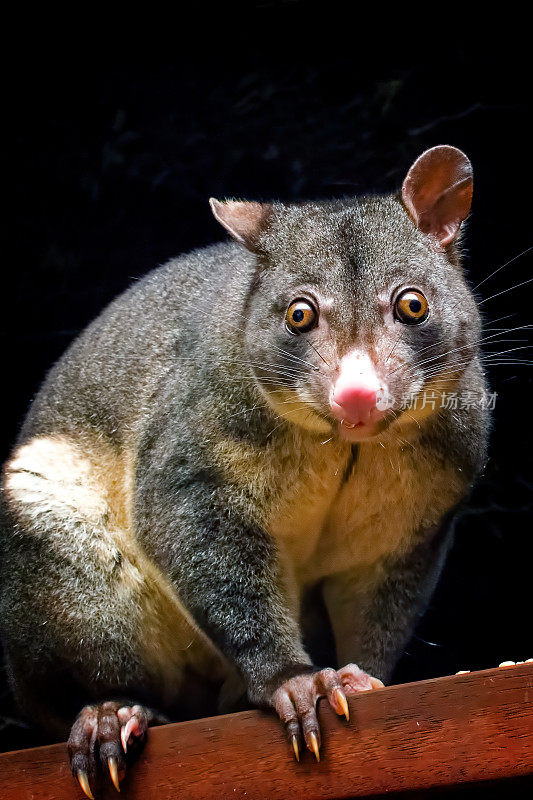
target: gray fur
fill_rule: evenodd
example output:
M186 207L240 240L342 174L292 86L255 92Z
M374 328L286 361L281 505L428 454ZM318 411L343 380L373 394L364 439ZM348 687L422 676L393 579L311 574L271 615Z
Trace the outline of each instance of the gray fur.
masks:
M328 392L338 359L357 343L389 367L392 393L398 396L423 383L428 368L437 365L443 374L457 356L447 352L460 346L461 363L454 387L484 397L486 388L478 357L480 316L460 268L457 244L441 250L413 225L397 196L274 207L253 254L237 243L223 243L185 255L150 273L119 297L86 329L51 370L29 411L14 452L37 437L65 437L84 453L103 447L115 454L133 453L132 534L144 554L166 577L198 627L213 645L218 668L207 667L202 679L220 681L238 671L253 703L266 704L280 679L309 668L299 623L299 602L307 580L324 582L324 593L332 619L344 609L343 631L355 631L342 653L379 677L387 678L437 580L449 540L447 512L465 497L485 461L488 418L483 408L439 409L418 423L406 424L399 435L411 444L403 448L386 439L402 475L449 471L457 485L446 508L428 494L427 508L414 512L401 548L362 568L321 575L319 563L306 573L268 526L290 487L305 486L313 469L312 458L331 451L331 473L340 470L339 481L352 457L351 449L335 442L326 446ZM0 615L12 684L22 705L42 726L61 732L58 694L31 692L31 683L47 686L62 670L76 682L83 700L127 693L161 707L167 703L157 679L139 652L136 608L140 601L132 584L121 583L121 573L131 566L115 540L107 512L91 516L91 523L74 509L41 511L4 489L3 564ZM433 314L423 330L384 320L378 300L399 284L424 287ZM288 335L283 322L286 307L303 289L333 301L328 327L309 337ZM271 375L292 392L304 385L317 428L282 418L264 396ZM381 475L375 475L374 493L364 501L378 512L382 505ZM243 451L245 467L226 467L225 455ZM343 480L357 491L359 459ZM35 478L38 498L50 491L45 478ZM360 445L363 466L369 444ZM185 679L176 671L176 687Z

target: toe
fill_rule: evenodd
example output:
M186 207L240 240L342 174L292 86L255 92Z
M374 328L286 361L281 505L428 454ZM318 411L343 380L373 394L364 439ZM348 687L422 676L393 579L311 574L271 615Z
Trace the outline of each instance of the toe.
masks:
M356 694L363 691L368 691L374 689L383 688L384 684L378 679L371 676L354 664L349 664L337 671L339 677L343 688L346 695Z
M100 760L104 773L108 773L116 789L120 791L119 785L125 774L126 767L123 749L121 743L121 732L116 703L108 702L100 705L98 721L98 739Z
M149 727L153 720L154 715L147 709L139 705L135 705L130 707L122 707L117 714L121 727L120 737L124 752L127 752L128 748L133 745L142 743Z
M300 758L301 740L301 731L297 713L295 707L289 694L284 688L280 688L274 694L273 701L274 707L277 713L284 725L295 757L298 762Z
M292 699L298 716L301 728L306 745L309 750L314 753L315 757L320 761L319 752L321 743L320 728L317 716L316 709L317 695L312 686L310 686L307 691L303 690L294 695Z
M93 706L85 706L76 719L72 727L68 742L68 750L71 769L74 776L78 781L82 790L87 797L92 798L96 780L96 770L95 747L98 719L97 708Z
M338 673L333 669L325 669L317 673L315 677L319 696L326 696L330 704L337 714L345 716L348 721L349 717L349 709L342 683Z

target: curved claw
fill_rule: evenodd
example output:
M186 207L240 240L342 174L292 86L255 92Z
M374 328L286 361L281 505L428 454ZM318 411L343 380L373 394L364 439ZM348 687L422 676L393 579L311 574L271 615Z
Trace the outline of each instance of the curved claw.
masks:
M127 746L129 735L127 731L127 726L123 726L120 733L122 746L125 754L126 752L127 754Z
M299 751L298 740L297 738L294 734L291 739L294 753L296 759L299 763Z
M86 772L80 770L77 772L76 777L84 794L90 799L88 800L94 800L93 794L92 794L89 783L88 776Z
M132 716L128 721L121 729L121 740L123 748L125 753L127 752L127 748L130 735L134 729L137 723L135 716Z
M311 732L310 735L311 747L314 754L316 758L317 762L320 762L320 756L317 735L313 732Z
M341 708L343 713L345 716L348 722L350 718L349 712L349 708L345 694L340 689L336 689L336 694L338 703Z
M117 763L116 758L110 756L108 759L108 766L110 774L111 779L116 790L120 793L120 787L119 780Z

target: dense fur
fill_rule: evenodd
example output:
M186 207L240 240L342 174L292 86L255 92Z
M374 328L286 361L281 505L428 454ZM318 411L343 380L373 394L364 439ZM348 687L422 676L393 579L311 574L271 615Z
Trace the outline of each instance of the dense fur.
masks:
M386 681L437 580L450 539L452 512L466 494L485 460L487 415L480 404L486 389L476 350L481 328L475 303L461 272L456 243L441 248L414 225L397 196L270 208L251 252L237 243L221 244L175 259L130 288L94 321L53 368L33 404L4 473L3 567L0 614L11 682L18 699L32 717L57 736L66 733L77 703L118 694L132 696L174 714L192 674L217 688L226 680L225 698L235 695L241 679L252 702L267 704L279 679L305 670L312 660L303 645L300 606L305 592L320 585L335 636L339 663L351 661ZM328 415L328 394L341 357L355 346L363 348L386 375L394 396L427 389L474 393L475 405L391 413L380 436L355 446L338 438ZM390 313L390 295L401 285L422 287L433 311L425 327L401 326ZM328 312L310 337L289 335L283 320L289 302L310 292ZM53 693L54 681L65 674L73 685L71 700Z

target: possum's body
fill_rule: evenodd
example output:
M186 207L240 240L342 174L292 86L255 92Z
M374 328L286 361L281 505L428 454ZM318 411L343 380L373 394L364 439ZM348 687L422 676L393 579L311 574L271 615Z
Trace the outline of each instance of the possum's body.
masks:
M175 715L197 683L228 700L237 696L240 681L253 702L267 703L279 678L313 670L302 641L301 600L309 590L320 588L334 632L338 663L349 661L386 680L438 578L450 537L450 516L469 488L485 457L487 416L481 405L427 406L381 420L373 435L357 440L355 421L339 436L328 413L327 393L343 369L342 354L364 348L394 391L467 391L482 399L486 389L476 350L480 320L452 248L445 252L413 224L396 198L375 198L352 204L310 205L276 212L283 223L266 225L261 245L272 266L258 268L257 248L225 243L192 253L159 268L119 297L74 343L50 373L30 410L4 474L4 562L0 611L9 672L15 693L28 714L56 736L66 733L77 705L120 694ZM310 351L302 335L292 339L278 322L291 297L308 296L311 288L320 295L325 320ZM416 331L387 316L391 288L401 283L423 287L433 306L433 321ZM452 343L469 354L460 365L446 356ZM369 263L383 286L369 292ZM426 368L428 347L441 361ZM460 311L451 313L451 298Z
M133 514L140 449L151 434L154 406L159 416L168 410L155 401L171 389L180 392L170 402L200 407L206 398L195 397L190 372L205 371L205 381L220 367L213 361L208 342L183 340L192 313L226 304L237 289L227 281L250 280L252 261L236 244L211 247L191 277L194 255L161 268L117 300L75 343L50 374L25 423L19 445L6 467L5 490L27 531L26 556L19 569L4 577L4 617L9 652L9 632L23 640L26 651L45 650L34 657L74 661L81 680L97 692L146 686L155 706L176 702L186 665L208 680L222 680L229 667L187 614L175 589L138 542ZM326 442L327 432L317 436L293 427L261 446L229 434L214 441L211 458L228 480L249 490L261 507L267 529L285 556L287 591L296 610L304 589L332 575L354 571L353 588L365 595L384 568L383 559L402 556L413 547L419 526L437 526L444 513L458 502L464 491L458 468L434 452L449 436L442 422L424 433L435 449L424 450L417 425L362 445L348 477L345 473L353 455L349 443ZM209 442L209 414L197 413L195 421ZM66 559L72 566L68 571L55 570L53 564ZM35 625L47 625L44 641L35 636ZM236 416L241 408L242 399L235 399ZM241 425L251 424L246 410ZM98 344L98 359L94 358L95 340Z

